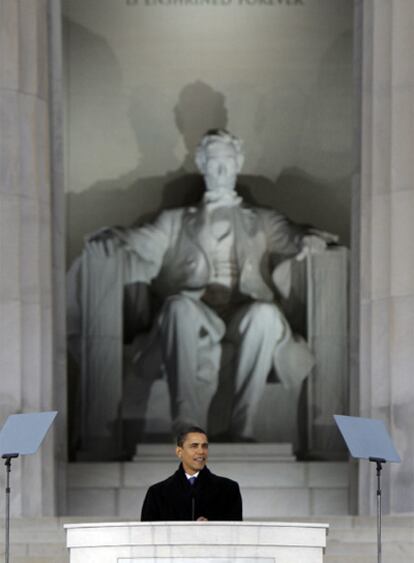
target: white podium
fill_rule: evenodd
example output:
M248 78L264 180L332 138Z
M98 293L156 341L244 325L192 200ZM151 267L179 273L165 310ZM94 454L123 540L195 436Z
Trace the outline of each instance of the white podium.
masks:
M155 523L141 522L118 522L114 523L66 524L67 546L70 553L70 563L237 563L322 563L326 539L328 524L312 523L246 522L160 522Z

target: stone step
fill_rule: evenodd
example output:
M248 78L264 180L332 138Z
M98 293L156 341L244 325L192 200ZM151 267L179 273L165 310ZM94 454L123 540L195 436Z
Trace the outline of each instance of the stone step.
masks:
M344 462L303 462L269 459L256 459L249 450L241 459L219 457L211 460L210 469L215 473L238 480L241 488L245 518L264 519L286 516L306 516L330 514L345 515L349 513L348 498L348 464ZM102 515L135 519L139 518L140 510L146 491L150 485L166 478L176 470L177 462L171 455L154 463L153 459L146 458L144 455L134 462L120 462L106 463L76 462L68 465L68 513L75 516ZM148 455L152 455L150 449Z
M343 518L339 517L329 519L330 525L325 559L325 563L377 563L377 530L375 517L351 517ZM382 518L381 537L382 563L414 563L414 516L387 516Z
M213 462L221 460L230 461L237 461L244 460L248 457L252 458L256 461L295 461L292 444L288 443L212 443L209 449L209 461ZM149 461L170 461L174 457L175 445L169 444L138 444L136 448L136 453L133 460L134 462Z
M343 542L339 540L334 540L328 537L327 547L325 555L324 563L355 563L353 562L373 563L377 563L377 554L376 531L373 527L371 531L371 536L370 540L359 541L357 537L352 541ZM383 539L381 544L382 552L382 563L413 563L414 559L414 544L412 538L407 535L406 539L393 539L387 540Z
M64 523L89 522L103 522L108 520L101 517L87 517L79 518L72 517L28 519L15 518L11 520L11 533L10 560L14 563L68 563L68 556L65 545L66 538L63 527ZM376 528L376 517L327 516L324 520L317 518L284 518L279 520L289 521L316 522L328 522L330 526L324 563L376 563L377 559ZM382 523L382 563L414 563L414 516L384 516ZM4 553L4 518L0 523L0 552ZM113 518L120 522L120 518Z
M40 518L36 519L20 518L12 518L10 525L10 561L14 563L65 563L69 561L68 554L66 548L66 539L63 527L64 519L58 518ZM1 528L0 551L3 554L5 549L4 540L4 519L0 521Z

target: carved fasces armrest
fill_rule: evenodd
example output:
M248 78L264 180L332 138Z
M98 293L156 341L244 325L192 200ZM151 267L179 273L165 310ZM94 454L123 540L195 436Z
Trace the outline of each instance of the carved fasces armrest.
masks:
M331 302L335 302L335 294L339 303L343 298L343 294L346 289L348 270L348 258L349 252L347 247L333 245L327 247L325 251L315 254L307 254L305 259L299 260L295 257L281 262L273 273L273 279L275 286L279 293L281 305L293 331L307 338L309 333L309 316L312 315L315 307L321 307L323 303L323 295ZM335 315L334 309L331 315Z

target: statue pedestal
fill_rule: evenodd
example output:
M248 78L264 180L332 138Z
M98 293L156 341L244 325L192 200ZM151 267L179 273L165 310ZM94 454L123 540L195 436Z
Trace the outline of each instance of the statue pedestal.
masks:
M308 523L235 522L216 522L118 523L66 524L67 544L70 555L70 563L90 563L98 561L102 563L154 563L159 561L165 563L180 563L190 561L194 563L225 563L229 561L236 563L271 563L275 561L279 563L322 563L325 546L328 524Z

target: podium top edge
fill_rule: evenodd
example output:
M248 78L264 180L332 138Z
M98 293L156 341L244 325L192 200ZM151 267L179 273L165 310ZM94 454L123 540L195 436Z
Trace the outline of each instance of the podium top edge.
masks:
M212 527L216 526L239 527L277 527L281 528L296 527L308 528L329 529L329 523L280 521L271 522L267 521L193 521L157 521L151 522L129 521L119 522L115 521L105 522L98 522L68 523L63 525L63 529L90 528L110 527L114 528L117 527L121 528L130 527L159 527L164 528L167 526L172 527L176 527L192 525L200 527Z

